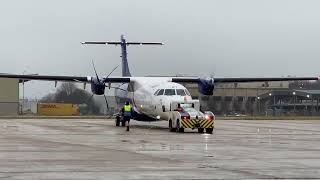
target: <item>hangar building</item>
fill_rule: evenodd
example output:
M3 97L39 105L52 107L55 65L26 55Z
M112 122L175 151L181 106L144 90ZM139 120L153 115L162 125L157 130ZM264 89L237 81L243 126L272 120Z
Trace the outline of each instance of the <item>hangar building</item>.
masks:
M0 115L17 115L19 111L19 80L17 79L12 79L0 78L0 85L1 83L0 90Z

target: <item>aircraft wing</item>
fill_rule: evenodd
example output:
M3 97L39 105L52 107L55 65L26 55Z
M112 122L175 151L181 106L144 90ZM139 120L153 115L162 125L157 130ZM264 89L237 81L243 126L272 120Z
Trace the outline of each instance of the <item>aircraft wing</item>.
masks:
M78 82L91 82L91 76L86 77L82 76L59 76L41 75L27 75L9 74L0 74L0 78L11 78L23 80L35 80L54 81L59 81ZM121 83L130 82L130 78L122 77L109 77L107 78L102 78L105 83Z
M59 76L43 75L31 74L33 75L28 75L10 74L0 73L0 78L13 78L23 80L34 80L55 81L59 81L80 82L91 82L92 77L90 76ZM260 77L262 78L257 77L259 78L214 78L214 83L228 83L255 82L276 81L286 81L307 80L320 80L320 77ZM183 83L198 83L202 81L200 80L208 80L206 79L202 79L198 77L172 77L172 82ZM123 83L130 82L130 77L109 77L107 78L102 78L103 82L108 83Z
M252 82L256 82L275 81L288 81L307 80L320 80L320 77L262 77L260 78L214 78L214 83L235 83ZM172 77L172 82L183 83L199 83L201 80L201 78L195 77L174 77L173 79Z

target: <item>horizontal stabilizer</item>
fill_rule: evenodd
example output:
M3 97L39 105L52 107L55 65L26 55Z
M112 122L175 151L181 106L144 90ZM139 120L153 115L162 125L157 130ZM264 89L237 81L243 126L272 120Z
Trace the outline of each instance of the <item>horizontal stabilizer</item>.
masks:
M81 44L96 44L100 45L98 44L102 45L100 44L111 45L120 45L123 43L119 41L107 41L103 42L99 41L92 41L90 42L81 42ZM164 43L156 42L125 42L126 45L164 45Z

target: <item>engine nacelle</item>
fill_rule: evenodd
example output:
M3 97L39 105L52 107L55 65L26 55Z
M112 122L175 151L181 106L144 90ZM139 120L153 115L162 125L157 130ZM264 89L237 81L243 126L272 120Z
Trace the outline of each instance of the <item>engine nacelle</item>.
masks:
M208 78L206 79L200 79L200 81L198 85L199 89L199 92L204 95L213 95L214 85L214 79L212 78Z
M96 77L91 77L91 89L92 93L96 94L97 95L103 95L105 91L105 85L104 83L99 81Z

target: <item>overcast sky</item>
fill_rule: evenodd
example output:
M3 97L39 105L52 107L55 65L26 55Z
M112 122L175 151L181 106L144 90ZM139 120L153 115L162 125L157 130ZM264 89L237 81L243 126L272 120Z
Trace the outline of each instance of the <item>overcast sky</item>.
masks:
M80 41L96 41L119 40L121 34L125 35L128 41L157 41L164 42L166 46L144 47L140 46L136 47L130 46L128 50L129 65L132 74L137 76L152 75L170 75L175 74L208 75L214 73L216 77L259 77L292 75L303 76L314 76L319 74L320 44L320 1L314 0L182 0L89 0L27 0L1 0L0 5L0 57L1 61L0 72L15 73L33 73L53 75L94 75L90 59L94 59L99 74L104 75L108 74L111 69L120 63L120 47L104 46L82 46ZM54 90L54 82L28 82L25 89L26 97L40 97ZM112 75L121 75L119 69Z

